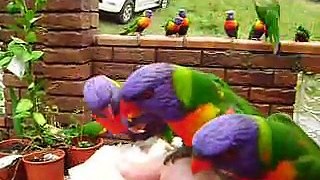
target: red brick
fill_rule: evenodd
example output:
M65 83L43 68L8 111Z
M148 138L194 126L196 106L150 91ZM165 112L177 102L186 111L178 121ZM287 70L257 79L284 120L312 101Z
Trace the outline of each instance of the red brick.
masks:
M10 87L27 87L27 83L25 82L26 81L20 80L14 75L13 74L5 73L3 79L4 85Z
M276 86L283 87L295 87L297 83L297 73L291 71L285 70L281 70L283 71L275 71L275 76L274 83Z
M107 61L111 61L112 59L113 52L112 51L112 47L96 46L97 47L93 47L91 51L92 52L92 56L93 60L97 61L101 61L105 62Z
M223 79L225 78L225 69L221 68L205 68L202 67L198 68L194 68L196 69L207 73L211 73L214 74L219 77Z
M76 109L80 109L83 107L85 107L85 102L84 102L82 97L78 97L62 96L48 96L48 101L47 101L49 105L55 105L59 107L59 112L75 112Z
M281 112L286 113L292 116L293 114L294 109L293 106L276 105L271 105L271 111L272 113Z
M257 104L253 104L263 115L267 116L269 114L270 110L270 105L268 104L259 104L255 103Z
M47 84L47 93L53 95L66 95L77 96L81 96L83 95L83 91L84 81L53 81L49 80Z
M14 31L7 29L0 29L0 41L7 42L9 42L11 40L11 36L15 36L16 33Z
M61 11L66 12L77 11L75 12L84 11L88 11L95 8L94 7L95 3L98 3L98 1L86 0L75 0L77 1L71 0L49 0L47 5L46 8L47 11Z
M201 58L201 51L197 50L173 50L159 49L157 52L157 61L160 62L174 63L178 64L187 65L196 65L200 64Z
M273 86L274 76L273 72L269 71L246 70L237 70L227 69L227 73L226 78L227 82L233 85L249 85L265 87L266 86Z
M5 102L6 101L11 101L11 96L10 95L9 88L5 88L4 91ZM14 88L14 92L15 92L18 97L19 95L19 89L18 88Z
M83 13L47 13L43 14L43 16L40 20L38 24L47 29L66 30L66 29L70 30L83 29L90 29L91 27L93 13L87 13L81 12Z
M223 51L204 51L203 54L202 64L206 66L221 67L230 67L234 68L237 67L242 68L240 67L246 68L248 65L248 56L251 55L246 52L238 51L229 51L231 52Z
M263 68L282 69L291 69L295 67L296 66L296 62L299 61L299 56L295 56L291 55L292 56L281 56L270 54L254 54L250 56L247 56L251 67L254 68Z
M110 63L94 62L93 70L93 74L96 75L105 75L113 79L125 79L136 69L136 65L134 64Z
M14 23L15 21L13 16L9 14L3 13L1 13L0 16L0 26L3 26L4 27L9 25L10 24Z
M5 102L5 107L6 115L11 115L12 113L12 103L8 101Z
M21 88L23 89L19 89L20 97L24 97L27 93L27 89L25 88Z
M304 56L301 61L301 65L302 65L304 70L310 72L316 73L320 73L320 56Z
M98 28L99 26L99 21L100 23L99 18L99 13L91 13L91 23L90 23L92 28Z
M66 63L67 64L81 64L89 62L91 58L90 55L91 52L89 48L82 48L78 49L68 48L54 48L56 49L50 48L46 48L42 50L46 53L45 54L43 58L44 62L48 64L53 63L57 63L62 64Z
M113 50L113 60L114 62L137 63L151 63L155 61L155 49L151 49L135 48L120 48L114 47Z
M0 117L0 127L8 127L6 125L6 121L4 117L2 117L4 116ZM1 131L0 133L1 135Z
M249 95L249 93L250 87L240 86L232 86L232 88L235 92L237 94L242 97L246 99L248 99Z
M52 79L67 80L83 80L88 79L91 75L91 63L89 63L78 65L47 65L43 63L37 63L35 67L35 73L42 76L46 78Z
M80 31L50 31L46 33L39 34L39 42L40 42L47 46L56 46L75 47L84 47L92 45L94 41L93 35L95 34L95 31L91 30L84 30Z
M274 88L270 89L262 88L252 87L250 93L250 100L254 102L262 103L266 103L285 104L291 105L294 103L295 99L295 90L293 89L286 89Z
M0 3L0 10L1 12L6 11L6 8L7 4L11 1L9 0L1 0Z

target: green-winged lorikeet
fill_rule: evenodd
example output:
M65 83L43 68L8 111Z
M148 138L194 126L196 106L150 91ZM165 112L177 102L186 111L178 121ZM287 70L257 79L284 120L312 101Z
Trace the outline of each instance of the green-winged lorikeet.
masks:
M161 27L164 27L165 33L166 36L177 35L179 33L180 27L183 22L183 18L182 18L178 16L173 19L169 19L164 26Z
M278 1L279 0L253 0L253 1L255 5L255 9L258 17L266 26L268 33L268 37L270 42L273 44L274 48L274 54L278 54L279 53L280 45L280 33L279 29L280 15L280 5Z
M183 21L181 25L180 26L178 33L180 36L184 36L187 35L187 34L189 27L190 22L188 16L187 18L187 13L185 9L179 9L178 14L179 17L183 18Z
M138 35L141 35L144 30L151 25L151 19L153 15L153 14L152 10L146 10L143 14L143 15L139 17L132 23L127 27L126 26L122 32L120 32L120 35L126 35L134 33L138 33Z
M236 38L237 40L238 36L239 24L235 19L235 11L231 10L227 11L226 12L227 16L225 21L224 24L224 28L225 32L228 36L228 37L232 38Z
M224 170L230 172L235 179L244 180L313 180L320 179L320 149L314 141L304 133L302 129L293 122L289 116L281 113L271 115L267 120L259 116L240 114L232 114L220 116L206 124L194 135L193 142L192 173L196 174L203 171L218 170Z
M146 113L150 114L154 114L161 120L167 123L174 133L182 138L184 143L190 151L185 151L186 155L191 152L192 138L194 134L203 124L220 115L227 113L240 113L261 115L257 109L249 104L249 102L234 93L231 88L221 79L213 74L206 73L185 67L167 63L155 63L146 65L135 71L128 77L122 88L120 93L121 99L120 103L121 115L126 119L133 121L138 117Z
M305 28L301 25L296 29L295 40L297 42L309 42L310 36L310 31Z
M108 131L110 135L117 134L127 134L135 140L145 139L154 135L160 135L165 137L169 142L173 138L170 130L165 123L159 121L157 117L149 114L146 114L137 119L136 122L132 122L131 126L141 121L145 121L147 120L154 123L149 123L145 125L146 131L137 132L135 128L128 128L128 121L121 121L120 114L119 104L120 100L119 91L120 93L120 84L117 82L103 75L99 75L89 79L85 83L83 92L84 96L84 100L89 108L93 114L93 118L99 123Z
M266 39L268 36L268 34L265 24L260 20L258 18L251 28L249 34L249 39L252 40L260 40L263 35L265 35Z

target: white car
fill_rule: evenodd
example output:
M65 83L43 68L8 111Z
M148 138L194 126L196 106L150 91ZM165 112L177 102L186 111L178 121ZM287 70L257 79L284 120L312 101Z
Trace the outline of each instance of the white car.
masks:
M143 11L147 9L155 8L159 7L162 8L166 8L168 5L168 1L170 0L99 0L99 10L107 13L111 13L116 15L118 24L119 23L124 24L131 20L135 13Z

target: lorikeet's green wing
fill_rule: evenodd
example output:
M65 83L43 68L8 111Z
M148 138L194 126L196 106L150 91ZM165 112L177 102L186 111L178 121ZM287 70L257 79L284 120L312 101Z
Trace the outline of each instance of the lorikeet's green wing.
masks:
M142 17L139 17L135 19L135 21L130 24L128 25L130 26L125 27L123 31L119 33L121 34L119 35L127 35L127 34L135 32L138 27L138 23L141 18Z
M210 103L219 108L222 114L226 112L230 108L234 108L238 112L246 114L253 114L260 115L260 113L244 99L234 93L230 86L220 78L216 75L202 72L185 67L175 66L176 68L173 73L173 82L176 93L179 100L183 103L186 110L191 110L195 109L201 105L205 104Z
M274 45L275 49L275 54L277 50L278 52L278 48L280 41L280 33L279 29L280 13L280 5L278 1L276 0L253 0L254 4L255 4L255 8L258 18L266 24L268 32L268 36L270 41Z
M253 24L250 29L249 34L249 35L248 39L252 39L253 36L255 32L255 24Z
M320 179L320 158L315 156L309 155L305 155L307 156L301 156L298 160L294 161L294 165L297 172L297 180L313 180Z
M91 121L93 122L89 122L83 125L82 130L83 135L86 135L90 137L96 137L105 131L103 131L104 129L102 125L101 127L101 124L95 121Z
M171 143L174 137L173 131L168 127L166 127L166 129L163 134L164 135L162 135L165 140L170 143Z

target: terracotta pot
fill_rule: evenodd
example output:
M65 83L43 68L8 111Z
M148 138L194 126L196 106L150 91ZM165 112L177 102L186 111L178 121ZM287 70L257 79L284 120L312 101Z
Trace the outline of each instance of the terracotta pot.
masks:
M93 146L88 148L82 148L74 146L67 150L67 158L68 166L69 168L75 166L84 162L92 156L95 152L97 150L101 147L102 147L104 142L103 139L104 138L97 138L96 140L95 138L96 145ZM81 138L84 140L89 140L92 142L94 142L94 140L90 138L86 137ZM73 138L73 144L77 143L79 140L79 138L75 138L74 140Z
M19 166L16 173L15 178L15 180L26 180L26 174L24 166L22 162L18 163L17 163L11 167L10 167L3 169L0 170L0 180L5 179L10 179L14 176L14 172L16 171L17 166ZM27 145L31 143L32 142L28 139L8 139L10 140L5 140L0 142L0 149L3 148L7 148L14 145L18 143L20 144ZM9 153L0 152L0 158L3 157L10 155ZM26 152L21 155L28 153ZM5 177L7 178L4 178Z
M37 151L29 154L23 157L23 162L25 167L28 180L64 180L64 161L65 153L63 150L57 149L56 150L42 151ZM40 158L44 155L50 153L51 153L58 156L59 158L55 160L51 161L41 162L33 162L32 160L35 158Z

